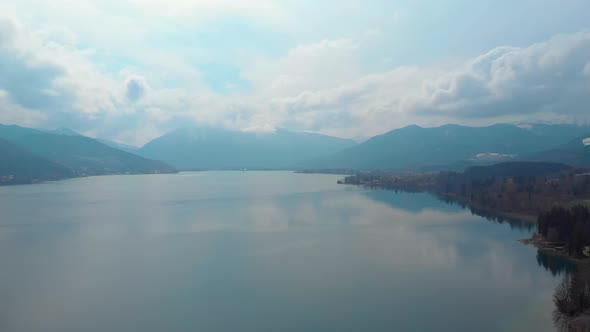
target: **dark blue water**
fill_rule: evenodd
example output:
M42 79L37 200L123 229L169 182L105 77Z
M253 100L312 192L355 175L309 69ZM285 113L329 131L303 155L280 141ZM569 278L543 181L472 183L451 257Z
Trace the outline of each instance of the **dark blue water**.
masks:
M202 172L173 175L94 177L42 184L0 188L0 331L400 331L553 331L551 293L561 279L538 265L536 250L515 241L530 235L529 230L491 222L457 206L451 206L426 194L399 194L389 191L373 191L335 184L339 176L294 174L287 172Z

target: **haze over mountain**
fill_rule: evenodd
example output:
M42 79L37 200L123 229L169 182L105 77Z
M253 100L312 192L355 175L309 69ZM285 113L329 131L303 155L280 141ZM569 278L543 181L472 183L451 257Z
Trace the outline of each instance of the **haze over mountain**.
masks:
M94 138L94 140L111 147L120 150L135 154L139 148L135 146L130 145L116 142L112 140L100 138ZM50 129L52 130L44 129L37 129L40 131L52 134L71 136L84 136L79 133L71 129L62 127L63 128Z
M311 133L294 132L279 128L269 132L246 132L229 130L210 127L191 127L179 129L164 135L148 143L139 150L139 154L148 158L163 160L177 168L184 169L291 169L300 165L305 161L334 153L357 144L352 140L343 139Z
M70 136L77 136L82 135L77 132L71 129L63 127L59 128L53 129L50 130L46 129L37 129L40 131L45 132L51 134L61 135Z
M0 176L7 177L13 176L19 179L18 183L42 180L50 180L75 176L135 173L166 173L175 172L175 169L163 162L151 160L107 146L91 138L69 132L65 133L61 131L44 131L12 125L12 126L0 125L0 139L2 139L2 147L0 163ZM16 182L6 180L7 184Z
M590 168L590 144L588 144L588 140L590 137L590 128L585 135L582 135L572 139L566 143L555 148L539 152L526 159L533 161L538 161L557 162L579 167Z
M153 140L138 150L129 149L130 153L116 148L118 144L110 141L105 144L67 129L51 130L39 130L15 126L0 125L0 138L5 140L4 150L12 151L16 145L20 152L7 152L3 158L4 170L12 169L25 160L39 160L32 167L43 167L51 171L44 173L36 171L29 174L31 179L40 178L50 179L64 177L109 174L174 172L165 162L178 169L320 169L333 168L364 169L429 170L460 169L470 166L520 160L558 162L581 167L590 167L590 150L582 141L590 136L590 128L572 125L528 124L498 124L486 127L471 127L452 125L430 128L423 128L416 125L394 130L372 138L360 144L353 141L318 134L294 132L283 129L261 132L247 132L200 126L194 126L178 129ZM20 176L27 176L26 172L19 172ZM14 172L0 175L18 174Z
M136 154L139 149L139 147L131 145L116 142L108 139L96 138L97 141L113 148L127 152L134 154Z
M415 125L396 130L374 137L359 145L339 152L331 156L320 158L306 165L312 168L392 169L413 169L462 167L480 163L486 163L525 158L537 152L555 148L590 130L590 128L571 125L530 124L525 126L509 124L498 124L486 127L471 127L452 125L430 128L423 128Z

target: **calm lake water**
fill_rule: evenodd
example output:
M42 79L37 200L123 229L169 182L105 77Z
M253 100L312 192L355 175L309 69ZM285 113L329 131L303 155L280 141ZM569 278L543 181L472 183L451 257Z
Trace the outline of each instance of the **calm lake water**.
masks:
M173 175L101 176L41 184L0 188L0 331L215 331L340 331L553 331L551 294L561 278L539 265L536 250L515 241L530 235L529 230L488 221L460 207L446 204L429 195L375 191L335 184L341 176L296 174L288 172L198 172Z

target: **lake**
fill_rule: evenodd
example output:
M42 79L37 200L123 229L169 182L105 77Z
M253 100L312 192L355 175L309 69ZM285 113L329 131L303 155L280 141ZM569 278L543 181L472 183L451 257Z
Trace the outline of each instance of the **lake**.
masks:
M553 273L540 265L536 249L516 242L531 235L531 229L488 221L457 205L449 205L427 194L396 193L335 184L342 176L302 174L287 172L190 172L173 175L138 175L93 177L31 185L0 187L0 331L301 331L554 331L552 293L561 279L558 270Z

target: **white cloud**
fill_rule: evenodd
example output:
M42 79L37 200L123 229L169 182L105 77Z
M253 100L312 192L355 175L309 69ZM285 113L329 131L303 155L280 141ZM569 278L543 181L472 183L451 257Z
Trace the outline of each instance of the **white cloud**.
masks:
M350 137L376 134L413 123L427 126L453 122L472 124L525 120L547 120L562 121L587 119L590 99L590 33L563 35L526 47L499 47L456 65L443 64L395 66L398 46L375 15L375 25L350 21L351 26L363 28L353 33L345 26L331 27L328 22L306 27L301 13L316 15L306 22L319 23L323 17L320 13L274 1L186 0L58 1L54 2L23 0L0 3L0 12L13 18L0 21L0 121L40 126L70 126L77 130L133 143L142 143L156 135L191 122L224 126L235 129L265 130L278 126ZM252 47L230 48L227 55L190 41L192 36L220 18L248 19L264 30L278 30L286 40L285 47L264 53ZM198 61L215 59L223 55L222 64L238 68L239 76L250 85L246 92L224 95L214 92L205 79ZM366 6L361 1L344 1L342 5L347 14L362 11ZM394 11L381 13L389 22L407 21ZM321 25L322 32L313 33Z
M341 127L340 135L354 127L361 133L375 134L379 129L385 130L413 123L432 125L451 122L479 124L527 119L567 121L588 120L590 100L590 78L579 73L585 73L590 56L590 32L557 36L545 42L522 48L500 47L473 59L458 67L429 69L421 68L400 68L385 73L365 76L334 88L314 91L305 91L293 96L273 100L278 108L291 116L290 120L302 122L304 126L311 126L316 130L333 130Z
M148 88L147 83L143 77L139 76L132 76L127 78L125 82L126 90L126 96L130 101L134 102L138 100L143 97L146 92Z
M2 65L2 79L0 83L8 93L10 98L23 107L51 112L72 112L95 113L107 111L115 111L119 108L117 102L121 95L115 86L116 82L106 75L99 72L89 58L91 52L56 43L50 40L44 40L27 28L20 26L12 20L2 19L0 25L3 41L0 51L0 61Z
M40 112L30 110L12 102L8 97L8 93L5 91L0 89L0 124L18 124L33 127L42 125L46 120L47 116Z
M312 90L330 88L342 82L346 82L359 77L362 73L359 63L359 43L349 39L339 39L335 40L324 40L306 45L299 45L289 50L285 56L277 59L258 59L246 69L243 76L257 87L259 91L265 94L275 96L282 96L300 93L308 88Z
M590 33L577 33L579 34L557 36L545 42L522 48L499 48L473 60L466 65L443 76L427 80L419 96L408 102L407 106L410 111L431 115L444 115L457 117L492 118L504 115L534 115L543 113L568 116L572 118L586 116L590 99L587 89L590 80L579 75L590 58Z

